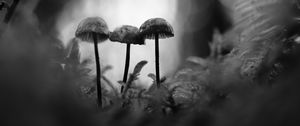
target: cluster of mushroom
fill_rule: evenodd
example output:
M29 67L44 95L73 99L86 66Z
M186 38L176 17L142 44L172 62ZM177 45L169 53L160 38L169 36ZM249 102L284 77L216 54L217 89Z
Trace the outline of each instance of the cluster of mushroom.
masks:
M130 48L132 44L145 45L145 39L155 39L155 49L156 75L156 79L157 87L160 87L159 59L159 39L173 37L174 35L173 29L171 25L164 19L160 18L156 18L150 19L143 23L141 27L139 28L132 26L128 25L124 25L115 29L112 33L109 30L107 24L102 18L98 17L91 17L87 18L80 22L76 31L75 36L83 41L90 42L94 42L95 57L96 63L97 85L97 90L98 104L101 108L102 104L101 84L101 78L99 54L98 48L97 44L103 42L109 38L112 42L118 42L127 44L125 68L123 78L123 82L126 83L127 81L128 72L130 60ZM123 88L122 86L121 91L122 93Z

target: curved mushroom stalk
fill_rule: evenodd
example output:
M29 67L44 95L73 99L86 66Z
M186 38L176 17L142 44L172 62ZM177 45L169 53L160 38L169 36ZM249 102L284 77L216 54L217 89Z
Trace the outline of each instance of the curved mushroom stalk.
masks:
M91 35L93 36L94 44L95 62L96 60L96 71L97 87L97 97L101 99L97 101L99 102L98 103L101 107L102 105L102 97L101 82L101 70L100 61L98 47L98 43L97 34L95 32Z
M103 42L109 38L110 31L109 33L108 27L106 23L102 18L98 17L90 17L92 18L87 18L85 19L79 24L75 34L75 36L79 38L84 41L91 42L93 42L94 46L95 54L96 67L97 83L97 98L98 105L101 109L102 107L102 99L101 80L101 75L100 60L98 48L98 43Z
M130 52L131 44L129 43L127 43L126 54L125 69L124 68L123 82L126 83L127 82L128 74L129 67L130 61Z
M156 78L157 82L155 83L157 83L157 87L160 87L160 80L159 82L160 78L160 74L159 63L159 35L157 32L155 35L155 62L156 66L155 64L156 68Z
M144 37L142 38L151 39L155 39L155 52L156 74L156 80L157 86L159 89L160 85L160 77L159 60L159 39L169 38L170 37L174 37L174 34L172 26L164 19L160 18L152 18L154 19L150 19L143 23L141 27L140 28L140 34Z

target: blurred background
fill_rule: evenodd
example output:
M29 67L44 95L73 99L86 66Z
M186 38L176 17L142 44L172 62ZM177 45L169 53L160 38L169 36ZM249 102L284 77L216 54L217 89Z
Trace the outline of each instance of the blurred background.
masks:
M0 0L0 108L1 126L10 125L46 126L71 125L142 125L146 124L157 125L280 125L297 123L296 119L299 114L298 80L299 28L299 0L174 0ZM92 44L74 39L77 26L82 19L92 16L98 16L103 18L107 23L111 31L122 25L131 25L139 27L147 19L157 17L165 18L174 27L175 37L160 40L160 60L162 76L167 76L167 83L173 87L179 86L175 99L175 103L182 103L181 99L188 100L193 99L194 95L190 95L195 85L202 85L197 90L200 95L199 100L190 110L170 116L133 114L113 107L99 114L95 110L95 82L95 68L94 53ZM104 102L109 100L112 90L118 90L120 86L117 81L121 80L125 62L125 53L126 45L107 41L98 45L102 68L110 69L103 72L106 79L104 88L109 89L105 94ZM147 60L148 64L143 69L139 78L136 83L148 88L153 80L146 75L154 72L154 40L146 40L146 45L134 45L131 52L130 73L132 72L135 65L142 60ZM81 96L82 91L89 96ZM197 57L189 59L190 55Z

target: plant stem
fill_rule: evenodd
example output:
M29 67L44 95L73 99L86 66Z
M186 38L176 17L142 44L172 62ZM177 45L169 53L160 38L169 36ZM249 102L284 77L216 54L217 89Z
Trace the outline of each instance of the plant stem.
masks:
M156 69L156 80L157 86L159 89L160 85L160 78L159 63L159 35L157 34L155 34L155 55Z
M126 85L127 80L128 72L130 61L130 50L131 44L129 43L127 44L126 55L125 68L123 77L123 81ZM121 92L123 92L123 87L124 89L123 85L121 88Z
M98 39L96 33L93 33L94 45L95 54L96 66L97 83L97 93L98 107L102 108L102 97L101 82L101 73L100 62L99 58L98 45Z

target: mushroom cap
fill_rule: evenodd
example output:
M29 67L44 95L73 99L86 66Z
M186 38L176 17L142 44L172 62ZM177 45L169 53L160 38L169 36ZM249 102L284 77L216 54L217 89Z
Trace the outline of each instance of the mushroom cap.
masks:
M141 35L145 37L147 39L155 39L155 34L158 34L159 36L159 38L165 38L174 37L174 33L173 28L165 19L159 18L153 18L148 20L141 25L140 30Z
M141 45L145 44L144 39L144 38L140 36L139 31L140 30L136 27L128 25L123 25L123 26L116 28L110 35L110 40L113 42L127 43L132 44L137 44Z
M93 42L93 34L96 34L97 36L98 42L102 42L108 39L109 38L110 30L109 32L107 24L102 18L98 17L90 17L81 21L79 24L75 34L76 37L81 39L81 40L89 42Z

